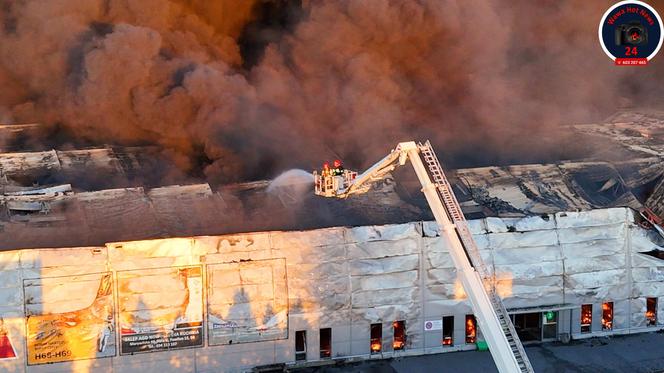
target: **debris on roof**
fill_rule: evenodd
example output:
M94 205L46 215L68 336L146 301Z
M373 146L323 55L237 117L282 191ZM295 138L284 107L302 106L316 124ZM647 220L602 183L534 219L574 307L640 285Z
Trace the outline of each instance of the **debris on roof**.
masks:
M204 183L191 185L151 186L144 183L131 184L127 180L145 175L156 150L150 147L123 148L105 147L97 149L55 150L0 154L0 248L40 247L97 245L112 241L270 230L294 230L338 226L354 226L399 223L433 219L414 176L403 170L382 181L367 194L353 197L353 203L329 199L315 198L306 186L285 184L271 187L272 181L259 181L214 187ZM563 211L585 211L599 208L628 207L639 210L644 206L664 217L664 136L664 113L639 113L623 112L610 118L607 123L571 126L572 130L601 138L606 147L600 158L616 149L617 156L604 161L590 159L550 163L462 169L449 172L450 182L467 218L544 216ZM90 182L90 174L104 182L97 184ZM116 177L121 181L114 184L105 182ZM0 126L0 134L9 130Z
M233 214L219 194L212 191L207 184L199 185L173 186L148 190L141 188L126 188L76 193L63 186L33 190L51 193L33 194L0 194L0 249L31 247L60 247L76 245L98 245L106 241L133 239L138 237L149 238L183 236L225 231L230 227L237 227L233 222Z
M592 136L604 138L609 142L619 144L636 155L642 157L663 157L664 153L664 112L651 110L640 110L638 111L619 111L611 117L604 123L575 125L571 127L578 132Z
M38 133L43 126L38 123L29 123L27 124L0 124L0 151L3 152L19 151L24 149L17 148L17 144L19 145L24 142L22 140L38 136Z
M662 177L660 181L654 189L650 196L645 203L646 206L651 209L654 213L660 217L664 218L664 177Z

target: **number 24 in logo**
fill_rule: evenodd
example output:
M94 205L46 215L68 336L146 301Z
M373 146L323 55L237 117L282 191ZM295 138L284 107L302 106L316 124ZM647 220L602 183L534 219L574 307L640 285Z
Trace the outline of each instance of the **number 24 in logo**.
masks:
M638 50L636 46L632 47L625 47L625 56L638 56Z

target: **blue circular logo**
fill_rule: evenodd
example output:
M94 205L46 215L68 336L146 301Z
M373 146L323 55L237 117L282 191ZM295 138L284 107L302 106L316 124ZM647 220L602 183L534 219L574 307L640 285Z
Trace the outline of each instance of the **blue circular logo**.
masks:
M606 54L619 65L644 65L655 56L661 47L664 39L664 31L662 20L656 10L649 5L641 1L621 1L610 8L604 15L599 26L599 37L601 45Z

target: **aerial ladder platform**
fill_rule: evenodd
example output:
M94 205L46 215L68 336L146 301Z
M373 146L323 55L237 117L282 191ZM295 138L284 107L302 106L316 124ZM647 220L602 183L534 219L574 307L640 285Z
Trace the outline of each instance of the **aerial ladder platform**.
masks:
M498 294L491 274L486 268L452 188L429 141L423 144L411 141L399 143L391 153L361 174L347 170L333 174L314 172L315 186L315 194L326 197L346 198L352 195L366 193L374 182L380 180L397 167L410 161L422 186L422 190L440 229L441 239L445 240L460 279L477 318L480 327L499 372L504 373L518 372L529 373L534 372L526 353L506 310Z

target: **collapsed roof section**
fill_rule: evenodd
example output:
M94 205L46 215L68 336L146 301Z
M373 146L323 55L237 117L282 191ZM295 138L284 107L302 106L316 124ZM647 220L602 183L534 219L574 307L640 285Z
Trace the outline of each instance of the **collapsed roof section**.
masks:
M636 157L644 157L653 156L662 158L664 154L664 111L645 110L633 111L624 110L626 111L620 111L607 119L605 123L576 125L572 126L577 132L586 134L595 137L603 138L608 142L619 144L629 151L634 153Z
M49 186L66 183L71 184L74 189L80 191L91 191L112 188L135 186L159 186L164 174L169 172L170 165L166 163L159 148L146 146L140 147L107 147L100 148L65 150L53 150L26 152L14 152L0 153L0 192L9 192L37 186Z
M41 247L98 245L112 241L270 230L294 230L338 226L353 226L398 223L433 219L411 170L401 169L391 178L385 179L367 194L352 197L352 202L313 197L311 185L302 185L302 179L292 184L271 185L269 180L213 188L206 184L149 188L142 178L155 172L153 159L159 157L159 150L147 147L131 148L104 147L97 149L1 153L0 159L0 249ZM664 129L664 113L640 114L625 112L612 117L607 124L573 126L575 130L604 139L608 149L621 149L619 158L600 161L593 159L553 163L462 169L448 172L456 194L468 219L499 217L517 217L623 206L638 209L644 204L660 215L664 215L664 138L660 135ZM0 126L0 135L25 131L19 128L13 132Z
M54 150L33 152L5 153L0 153L0 185L5 191L18 190L22 187L36 185L47 185L67 181L76 182L79 189L95 188L90 183L95 179L96 175L103 175L105 182L112 185L112 179L125 180L135 172L144 168L144 161L154 149L148 148L128 148L114 149L106 146L105 148L60 151ZM79 177L85 174L85 178Z
M619 147L631 154L630 160L622 162L614 162L616 167L627 181L627 186L633 189L644 205L661 217L664 217L664 111L650 110L626 110L618 112L601 124L587 124L573 126L574 130L580 133L599 138L615 146L606 148L615 150ZM611 154L603 154L609 159Z
M653 191L647 200L645 204L648 207L657 215L660 217L664 217L664 177L660 177L661 181L657 184Z
M39 247L98 245L112 241L270 230L297 230L336 226L352 226L397 223L433 219L422 197L416 193L408 194L396 189L397 184L388 178L369 193L353 197L351 202L333 199L315 198L309 185L301 186L283 185L272 189L269 182L258 182L226 186L214 191L206 184L153 188L126 188L76 193L69 185L6 191L0 196L0 249ZM454 172L455 190L468 217L472 219L489 216L514 217L620 206L641 207L615 168L606 163L571 163L556 165L529 165L501 168L465 169Z
M641 205L619 172L613 165L603 162L564 162L559 164L537 165L524 165L504 167L490 167L456 170L457 187L465 197L465 205L486 216L520 216L551 213L562 211L573 211L622 206L638 209Z

